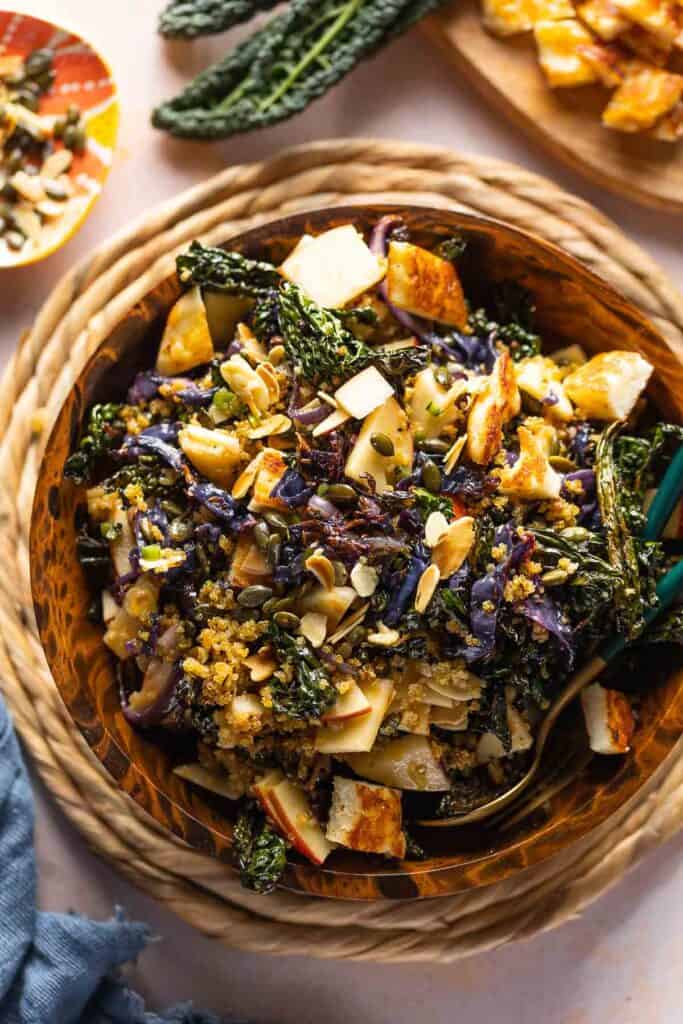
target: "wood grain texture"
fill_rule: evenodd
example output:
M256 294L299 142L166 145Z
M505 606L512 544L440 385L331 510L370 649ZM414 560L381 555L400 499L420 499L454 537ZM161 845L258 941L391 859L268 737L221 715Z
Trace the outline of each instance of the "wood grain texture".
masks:
M609 98L608 90L595 86L552 90L548 86L538 64L535 42L531 33L504 39L496 38L483 27L480 11L480 0L459 0L425 21L425 30L460 71L510 120L554 155L609 190L650 206L683 214L683 144L669 144L641 135L625 134L602 127L600 115Z
M84 490L62 480L62 468L91 402L120 396L138 368L152 364L163 320L179 291L174 277L169 277L140 299L101 343L66 396L39 468L30 537L33 599L42 645L67 708L87 741L108 772L161 825L197 849L229 862L232 809L230 802L204 793L170 774L175 754L169 738L134 732L122 716L116 691L112 661L102 642L101 630L87 622L86 613L91 598L75 554L76 521L84 502ZM289 889L314 895L362 900L397 899L446 895L503 881L569 847L625 807L670 753L683 730L683 675L678 664L650 662L647 694L631 754L622 759L575 759L576 769L535 814L503 829L478 826L453 830L419 830L418 838L429 854L426 861L395 865L344 851L337 851L321 869L292 855L284 882ZM658 368L651 394L665 414L680 421L683 410L683 370L676 352L636 307L559 248L507 225L445 210L400 207L415 239L430 244L458 229L469 238L471 280L515 278L534 292L539 327L550 347L581 340L591 352L617 345L642 352ZM367 206L300 214L254 230L229 242L249 255L279 261L296 237L352 220L367 230L383 213L398 211L396 206ZM566 737L578 735L576 729L563 732L548 755L566 760Z

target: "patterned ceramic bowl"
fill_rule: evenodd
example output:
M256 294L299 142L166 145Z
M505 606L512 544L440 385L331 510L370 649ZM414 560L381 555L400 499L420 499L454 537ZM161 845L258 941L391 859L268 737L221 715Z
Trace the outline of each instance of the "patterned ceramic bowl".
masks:
M86 144L82 153L76 153L68 173L76 191L74 197L68 201L68 210L52 222L46 223L38 238L16 252L3 245L0 249L0 267L18 267L38 261L55 251L75 233L84 221L101 192L112 162L118 128L119 108L116 89L109 67L101 56L77 34L30 15L0 11L0 58L26 57L33 51L44 48L53 50L55 80L50 90L42 97L38 111L40 116L56 122L64 115L70 105L78 106L82 115L82 126L86 134Z

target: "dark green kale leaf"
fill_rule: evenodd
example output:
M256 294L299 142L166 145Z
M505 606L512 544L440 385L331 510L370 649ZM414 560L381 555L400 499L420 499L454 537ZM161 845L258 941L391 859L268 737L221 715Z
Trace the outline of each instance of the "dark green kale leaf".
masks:
M453 506L449 498L444 496L435 494L425 488L417 487L413 487L412 492L415 499L416 507L424 523L432 512L440 512L449 520L453 518Z
M279 293L279 326L288 358L294 367L297 374L309 381L330 383L333 378L350 376L373 361L373 350L363 342L354 337L334 311L321 307L308 297L295 285L285 281Z
M270 20L224 59L203 72L176 97L156 108L152 117L153 126L183 137L214 139L267 126L299 112L347 74L355 65L437 6L442 0L322 0L292 0L288 8Z
M683 606L677 605L659 617L642 638L644 643L651 644L670 643L683 646Z
M117 403L95 404L90 411L86 431L80 441L77 449L65 462L64 475L79 484L90 480L99 461L119 444L125 432L125 425L120 417L121 405Z
M462 236L454 235L454 236L443 240L435 249L435 254L441 258L453 263L457 264L464 254L467 248L467 241Z
M269 682L275 712L297 719L306 720L318 720L335 701L337 693L326 672L310 646L300 637L296 638L271 622L267 636L271 643L280 662L288 663L293 667L294 677L290 683L283 682L274 677Z
M482 336L493 335L509 347L512 358L517 361L539 353L541 348L541 339L534 329L535 308L530 293L515 282L507 281L496 286L486 307L474 311L470 317L470 325L475 334Z
M609 425L603 432L597 445L595 466L598 497L602 521L605 531L609 563L619 572L619 580L614 594L619 629L632 641L641 631L644 625L643 614L643 600L637 544L629 528L622 500L623 485L615 458L615 441L623 424L616 422Z
M250 297L259 298L278 286L281 279L275 267L271 264L250 259L238 253L214 247L207 247L194 240L188 251L179 255L176 261L178 278L183 285L199 285L215 291L224 291Z
M620 435L616 440L614 448L614 456L623 485L620 491L620 496L627 524L632 533L637 534L642 532L647 518L643 508L646 491L651 487L655 487L658 479L675 450L675 446L683 441L683 428L673 424L659 423L646 436L640 437L628 435Z
M422 861L426 859L426 852L413 836L405 829L404 832L406 843L406 849L405 860Z
M274 890L286 867L286 841L272 829L265 816L251 800L240 813L235 824L233 832L233 842L240 872L241 883L245 888L260 894L266 894Z
M219 33L248 20L259 12L270 10L276 6L279 0L171 0L159 17L159 33L168 38L190 38Z

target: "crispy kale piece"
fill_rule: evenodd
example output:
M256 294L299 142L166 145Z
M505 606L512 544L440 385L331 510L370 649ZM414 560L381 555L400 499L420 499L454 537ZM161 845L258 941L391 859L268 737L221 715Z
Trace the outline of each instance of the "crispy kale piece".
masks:
M647 488L656 486L657 478L665 467L676 445L683 442L683 428L675 424L659 423L645 437L622 435L617 438L614 447L614 457L624 486L619 492L627 523L632 533L641 533L647 519L643 507Z
M233 842L240 872L240 880L244 887L260 894L267 894L273 890L281 878L286 866L286 841L274 831L263 814L251 800L239 814L233 830Z
M275 267L268 263L250 259L238 253L214 247L207 247L194 240L188 251L178 256L176 262L177 272L180 282L185 285L199 285L215 291L238 292L243 296L260 297L279 285L280 278Z
M441 0L293 0L288 8L273 18L221 61L204 71L175 98L157 107L152 116L152 124L177 136L206 139L221 138L273 124L300 111L344 77L355 65L437 6Z
M541 339L534 329L534 319L535 309L532 298L529 292L514 282L506 281L496 286L486 307L475 310L470 317L470 325L474 333L479 336L493 335L497 341L501 341L509 347L512 357L517 360L538 354L541 346Z
M279 296L279 325L288 358L300 376L311 382L329 382L336 377L348 376L372 362L373 352L369 346L354 337L334 311L320 307L296 286L286 282L281 288Z
M623 486L615 456L615 442L622 425L617 422L609 425L603 432L597 445L596 463L597 490L602 522L605 530L607 548L610 564L619 571L619 580L614 595L619 629L630 639L634 639L642 630L644 624L643 615L643 602L638 547L629 527L622 499Z
M464 254L467 248L467 241L461 235L455 235L445 239L436 247L435 254L445 260L457 264Z
M449 520L453 518L453 505L449 498L439 494L435 494L422 487L413 487L412 494L414 495L416 506L424 523L432 512L440 512Z
M95 404L90 411L86 432L80 441L77 449L65 462L64 475L79 484L90 480L98 462L118 445L125 431L125 426L120 417L121 405L117 403Z
M292 681L284 684L274 676L270 682L274 710L291 718L306 720L317 719L334 703L336 692L327 673L320 663L313 650L301 637L295 638L271 621L267 635L280 661L291 664L294 673Z
M159 17L159 33L168 38L190 38L219 33L248 20L259 12L273 9L280 0L171 0Z

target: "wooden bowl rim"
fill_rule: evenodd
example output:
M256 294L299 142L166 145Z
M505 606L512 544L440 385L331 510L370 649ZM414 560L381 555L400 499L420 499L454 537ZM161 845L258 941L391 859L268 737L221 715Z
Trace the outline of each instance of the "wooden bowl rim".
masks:
M337 899L373 900L377 899L434 898L491 884L486 878L470 881L463 877L468 865L505 865L493 880L493 885L534 866L571 847L604 824L644 787L657 769L669 759L674 741L663 758L652 756L640 764L640 773L622 777L623 772L600 784L602 799L600 816L587 819L581 805L563 822L554 821L530 835L523 835L503 850L483 850L460 854L457 863L410 862L410 869L390 867L369 872L346 867L340 870L304 861L289 862L281 888L295 893ZM391 213L450 219L456 229L496 228L523 240L526 245L551 253L565 265L574 279L586 281L599 293L599 300L612 299L627 307L633 320L644 328L680 366L681 358L647 316L619 291L571 254L553 242L497 218L471 214L452 209L405 203L363 203L309 209L263 222L227 238L220 246L245 246L264 233L295 233L294 226L314 222L317 229L324 229L324 223L371 211L379 217ZM152 817L143 787L134 784L136 777L143 780L204 836L219 836L230 841L230 832L214 830L159 786L138 763L133 762L103 720L98 718L100 727L127 766L119 777L99 756L92 739L66 701L63 688L52 675L66 709L93 752L115 782ZM31 586L34 607L38 612L41 583L35 571L39 538L34 528L36 507L43 479L43 465L65 413L65 405L80 382L87 379L101 351L111 335L130 313L130 309L112 328L89 357L63 399L42 454L32 508L29 547ZM447 886L431 894L401 888L401 881L420 875L445 876ZM386 883L386 892L375 885L373 891L349 895L324 891L319 882L324 878L337 887L361 878L366 882ZM668 717L675 720L674 709L683 712L683 673L679 673L677 693L656 726L666 724ZM51 659L47 650L41 616L37 614L39 638L51 671ZM175 272L160 281L134 307L175 279ZM561 825L564 831L562 842L549 848L548 837ZM164 824L164 829L183 837L173 821ZM655 726L643 737L645 750ZM525 851L525 864L518 863L518 851ZM193 843L194 847L205 852L207 847Z

